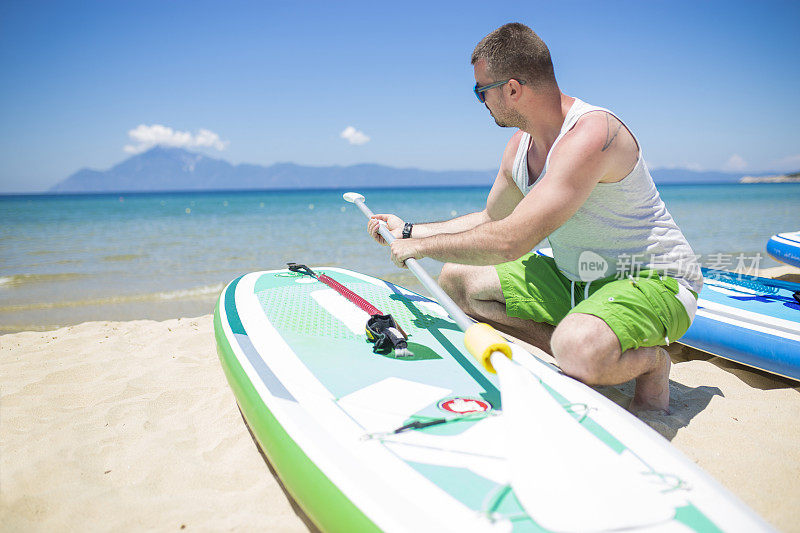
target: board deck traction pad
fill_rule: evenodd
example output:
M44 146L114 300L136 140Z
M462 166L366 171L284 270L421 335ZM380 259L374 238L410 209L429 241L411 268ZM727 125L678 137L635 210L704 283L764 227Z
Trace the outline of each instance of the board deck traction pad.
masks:
M285 270L249 274L257 277L252 290L265 317L314 376L318 377L336 402L383 379L393 378L424 382L453 392L411 414L402 424L420 423L421 428L409 431L447 437L459 435L502 410L496 377L487 373L463 348L463 333L434 301L390 283L340 269L315 267L395 318L408 334L409 347L415 356L401 359L374 353L364 336L322 305L317 297L326 286L317 281ZM294 436L284 428L273 411L280 401L298 402L273 371L266 355L259 354L251 343L237 309L237 287L244 276L231 282L221 295L215 314L215 332L222 365L249 427L291 494L315 523L324 530L379 530L386 526L370 517L330 476L315 464ZM466 469L406 460L407 466L488 524L505 521L513 531L547 531L526 514L510 487ZM572 402L542 381L546 389L585 429L616 454L628 453L640 461L642 470L660 479L664 493L690 491L692 487L679 477L652 467L594 419L590 405ZM691 531L722 531L719 527L687 497L681 505L676 505L673 522ZM452 399L481 402L492 407L491 411L463 416L442 409ZM243 359L257 373L276 405L268 405L243 366ZM382 440L388 433L363 432L362 439ZM425 423L445 417L450 422L424 427Z

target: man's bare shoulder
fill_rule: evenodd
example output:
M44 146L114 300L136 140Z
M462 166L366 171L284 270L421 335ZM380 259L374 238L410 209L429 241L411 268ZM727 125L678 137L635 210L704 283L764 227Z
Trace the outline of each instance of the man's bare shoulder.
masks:
M632 171L638 160L639 148L635 138L623 123L613 115L607 112L598 110L587 113L579 118L575 125L567 132L557 148L563 148L559 151L569 152L572 156L576 154L597 162L599 168L603 168L603 175L600 181L607 182L619 181Z
M517 130L509 140L504 150L501 162L500 168L504 175L510 179L512 176L514 161L524 132L521 130Z

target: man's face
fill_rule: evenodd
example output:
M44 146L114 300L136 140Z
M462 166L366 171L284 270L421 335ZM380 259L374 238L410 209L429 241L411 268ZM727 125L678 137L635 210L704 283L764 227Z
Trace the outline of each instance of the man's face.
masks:
M521 116L514 109L509 109L506 103L504 91L505 85L487 90L483 93L485 100L484 105L489 110L490 114L498 126L503 127L520 127L520 120ZM486 85L496 82L488 72L485 59L479 59L474 66L474 74L476 82L480 87Z

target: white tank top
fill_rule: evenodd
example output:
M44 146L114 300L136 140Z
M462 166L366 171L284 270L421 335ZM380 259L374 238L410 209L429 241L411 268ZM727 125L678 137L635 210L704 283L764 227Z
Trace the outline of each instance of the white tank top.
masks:
M675 279L683 286L699 293L702 287L702 274L694 252L662 201L644 161L638 139L639 153L635 167L624 179L614 183L598 183L586 201L570 219L548 236L557 267L571 281L587 281L615 275L623 277L642 269L655 269ZM530 134L523 132L513 166L512 177L522 193L527 195L539 178L529 185L527 158ZM540 177L546 173L553 150L566 133L573 127L581 116L591 111L603 111L617 117L606 109L590 105L576 98L565 118L560 133L547 155Z

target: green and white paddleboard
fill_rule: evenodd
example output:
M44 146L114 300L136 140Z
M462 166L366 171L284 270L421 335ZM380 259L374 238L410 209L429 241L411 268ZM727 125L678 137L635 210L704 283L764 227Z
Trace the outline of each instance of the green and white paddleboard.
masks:
M249 427L290 493L311 519L324 531L610 531L769 531L768 525L642 422L606 398L513 344L513 360L521 366L524 398L515 398L515 409L503 413L503 394L510 407L512 400L494 374L489 374L463 347L463 333L436 302L380 279L338 268L317 268L395 318L407 335L412 357L402 358L374 353L363 332L368 315L322 282L285 270L250 273L231 282L221 294L213 319L218 350L227 377Z

